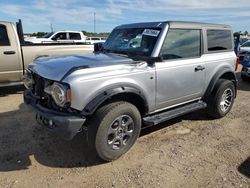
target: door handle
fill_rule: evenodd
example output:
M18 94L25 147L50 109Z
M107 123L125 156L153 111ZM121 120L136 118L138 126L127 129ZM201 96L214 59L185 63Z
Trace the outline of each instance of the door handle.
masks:
M195 68L195 72L199 71L203 71L205 68L205 67L200 65L196 67Z
M13 51L4 51L3 53L6 55L13 55L17 52Z

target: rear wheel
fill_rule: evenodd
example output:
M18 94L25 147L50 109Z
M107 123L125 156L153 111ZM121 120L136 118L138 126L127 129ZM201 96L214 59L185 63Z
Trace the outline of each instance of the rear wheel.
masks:
M225 116L231 109L233 105L235 97L235 87L233 82L229 80L221 79L216 83L214 90L209 97L207 102L208 106L207 108L208 112L208 114L215 118L220 118Z
M88 140L91 147L98 156L102 159L106 161L110 161L114 160L118 158L129 150L133 145L138 137L140 133L141 125L141 117L140 113L136 107L132 104L127 102L115 102L106 105L100 108L93 117L88 126Z

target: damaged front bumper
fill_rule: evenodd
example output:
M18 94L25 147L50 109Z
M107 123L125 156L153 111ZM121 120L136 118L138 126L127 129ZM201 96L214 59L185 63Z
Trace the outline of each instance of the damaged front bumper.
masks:
M38 99L32 94L30 90L25 90L24 95L24 102L36 112L36 119L38 123L45 127L50 131L58 135L64 139L69 140L73 139L76 134L81 131L82 128L84 123L85 123L86 119L85 117L81 117L74 115L66 113L60 112L46 108L42 106L38 103Z

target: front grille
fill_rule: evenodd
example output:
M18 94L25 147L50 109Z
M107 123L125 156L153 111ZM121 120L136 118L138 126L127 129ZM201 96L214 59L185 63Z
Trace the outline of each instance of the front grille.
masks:
M244 55L240 55L239 58L240 61L243 61L244 59Z
M41 76L40 76L36 74L33 74L34 84L33 90L33 94L35 94L37 96L42 97L44 93L45 83L44 77L43 79Z
M239 54L239 58L240 62L244 60L245 56L246 56L250 53L246 51L244 51Z
M55 105L51 96L45 92L44 91L45 88L53 84L53 81L46 79L42 77L37 74L33 73L32 75L34 82L32 90L32 93L39 99L38 102L41 105L47 108L52 109L56 109L56 105Z
M64 112L68 112L69 109L65 107L66 108L62 108L58 106L57 106L53 99L51 95L50 95L44 91L45 88L52 85L54 81L44 78L37 74L33 73L32 74L32 75L34 82L32 89L32 93L35 95L38 100L38 103L42 106L46 108L51 109L58 111Z

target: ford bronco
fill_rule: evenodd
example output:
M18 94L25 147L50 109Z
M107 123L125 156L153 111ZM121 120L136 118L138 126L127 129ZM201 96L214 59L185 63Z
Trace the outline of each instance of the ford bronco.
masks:
M236 96L237 81L234 70L236 58L233 48L233 36L231 27L226 25L185 22L177 22L167 21L165 22L137 23L118 26L113 30L104 44L96 44L94 52L84 56L45 57L36 59L27 69L24 82L27 89L24 93L25 103L32 107L37 113L36 118L39 123L66 139L72 139L79 131L86 130L89 144L95 153L104 160L109 161L117 159L131 148L139 136L141 128L146 125L155 125L190 112L204 108L213 118L220 118L226 115L232 107Z

